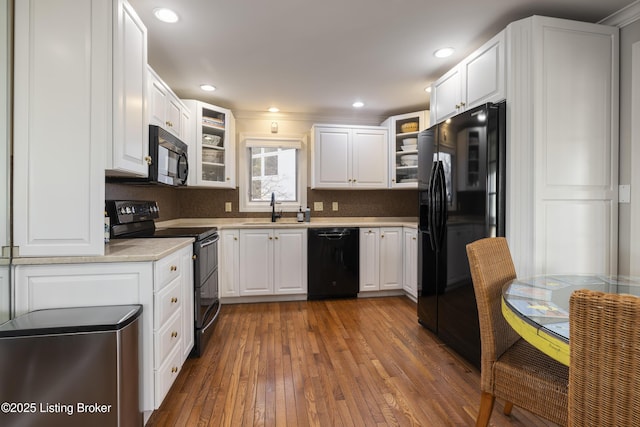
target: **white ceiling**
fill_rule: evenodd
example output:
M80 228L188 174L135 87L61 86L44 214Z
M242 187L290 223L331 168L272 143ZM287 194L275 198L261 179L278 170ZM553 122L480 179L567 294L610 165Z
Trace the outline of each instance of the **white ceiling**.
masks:
M309 115L359 114L365 116L383 116L428 108L429 98L425 87L512 21L535 14L597 22L628 5L632 0L218 0L128 0L148 28L149 62L154 69L181 98L195 98L240 112L263 112L272 105L278 106L282 112ZM178 13L180 20L177 24L161 23L151 16L155 7L170 7ZM457 49L452 57L445 59L434 58L433 51L446 45ZM210 83L218 89L208 94L199 89L201 83ZM355 113L350 105L356 100L362 100L366 105Z

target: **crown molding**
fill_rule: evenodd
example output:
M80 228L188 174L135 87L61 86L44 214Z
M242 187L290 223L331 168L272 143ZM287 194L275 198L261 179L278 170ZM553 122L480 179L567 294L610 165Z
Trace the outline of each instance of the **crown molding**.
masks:
M614 26L621 28L631 24L636 21L640 19L640 0L637 0L632 3L617 11L597 23Z
M270 120L275 121L279 120L286 121L298 121L316 123L351 124L352 125L366 125L377 126L387 118L378 114L362 115L356 115L348 112L342 113L323 114L289 113L283 112L275 113L255 111L247 111L241 110L239 111L234 111L234 118L242 120Z

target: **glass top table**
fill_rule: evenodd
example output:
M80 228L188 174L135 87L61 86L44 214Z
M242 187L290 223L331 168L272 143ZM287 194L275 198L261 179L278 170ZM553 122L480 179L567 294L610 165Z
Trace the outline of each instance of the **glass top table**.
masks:
M572 293L577 290L584 289L609 293L628 294L640 296L640 278L635 278L620 276L594 275L546 275L529 278L515 279L505 284L502 291L502 314L515 331L531 344L556 360L568 366L569 362L569 300Z

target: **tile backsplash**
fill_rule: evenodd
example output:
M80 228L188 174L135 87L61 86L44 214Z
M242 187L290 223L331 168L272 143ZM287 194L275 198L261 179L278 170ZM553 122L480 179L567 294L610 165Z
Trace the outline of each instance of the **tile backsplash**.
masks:
M135 185L106 183L106 199L156 200L160 206L161 221L179 218L206 218L263 217L266 213L246 213L238 211L239 189L176 188L153 185ZM313 217L416 217L418 213L418 190L315 190L307 189L307 200ZM314 202L323 202L323 212L314 211ZM225 212L225 202L232 202L232 212ZM331 210L335 201L338 207L337 211ZM285 213L284 216L295 217L295 213Z

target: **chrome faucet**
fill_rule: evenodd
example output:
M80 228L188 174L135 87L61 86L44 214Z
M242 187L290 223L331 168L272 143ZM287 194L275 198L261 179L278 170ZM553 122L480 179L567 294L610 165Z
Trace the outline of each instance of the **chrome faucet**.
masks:
M272 207L271 216L271 222L276 222L277 219L282 217L282 210L278 215L275 211L275 207L276 203L275 198L275 194L276 193L272 192L270 206Z

